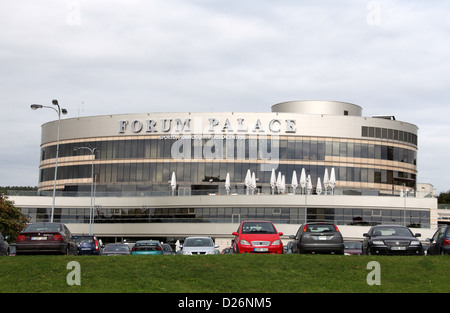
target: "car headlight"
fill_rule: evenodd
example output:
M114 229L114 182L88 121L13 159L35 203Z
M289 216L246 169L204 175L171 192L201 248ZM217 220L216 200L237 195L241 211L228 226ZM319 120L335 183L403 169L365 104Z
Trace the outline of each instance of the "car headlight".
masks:
M193 254L189 251L182 251L182 255L190 255Z
M251 244L247 241L243 239L241 239L240 242L241 245L249 245Z
M374 240L372 243L375 245L384 245L384 242L380 240Z
M208 251L207 250L206 255L211 255L215 254L215 251Z
M410 244L412 246L419 246L420 245L420 241L411 241Z
M280 240L276 240L270 245L280 245L281 243L281 241Z

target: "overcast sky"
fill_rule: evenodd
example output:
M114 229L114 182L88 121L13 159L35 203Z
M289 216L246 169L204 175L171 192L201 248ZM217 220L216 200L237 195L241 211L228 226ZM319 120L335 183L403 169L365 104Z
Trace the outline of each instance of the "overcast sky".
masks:
M58 117L52 110L31 111L30 103L50 105L53 98L69 111L68 117L126 113L239 111L252 112L269 112L273 104L293 100L335 100L349 102L362 106L364 116L395 115L397 119L419 126L418 182L432 183L438 192L450 190L450 104L450 8L448 1L404 0L389 1L283 0L94 0L3 0L0 12L0 71L1 120L0 185L38 185L40 139L41 125Z

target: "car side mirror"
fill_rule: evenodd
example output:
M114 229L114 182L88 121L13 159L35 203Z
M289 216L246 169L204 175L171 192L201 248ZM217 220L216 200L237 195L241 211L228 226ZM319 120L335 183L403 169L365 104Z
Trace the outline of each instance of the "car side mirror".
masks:
M430 238L426 238L425 241L426 242L431 242L431 239Z
M232 235L236 236L240 236L239 235L237 232L233 232Z
M283 232L279 232L278 234L279 236L283 236Z
M289 239L295 239L295 235L291 235L290 234Z
M413 236L417 237L421 237L421 234L419 233L417 233Z
M219 245L217 244L216 243L214 247L216 248L219 248Z

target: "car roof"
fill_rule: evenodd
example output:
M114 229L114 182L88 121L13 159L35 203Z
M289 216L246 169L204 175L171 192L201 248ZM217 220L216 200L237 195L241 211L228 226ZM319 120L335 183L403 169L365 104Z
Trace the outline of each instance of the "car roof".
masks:
M384 227L382 228L389 227L395 227L408 228L407 226L401 225L397 225L391 224L393 225L388 224L386 225L377 225L370 227L373 228L377 228Z
M245 220L247 221L243 221L240 223L251 222L255 222L260 223L264 222L266 223L270 223L274 224L273 223L272 221L262 220Z
M159 244L161 243L157 240L138 240L140 241L136 241L135 245L136 244L151 243L155 243Z
M185 240L188 239L206 239L204 238L212 239L211 237L207 236L188 236L190 237L186 237Z

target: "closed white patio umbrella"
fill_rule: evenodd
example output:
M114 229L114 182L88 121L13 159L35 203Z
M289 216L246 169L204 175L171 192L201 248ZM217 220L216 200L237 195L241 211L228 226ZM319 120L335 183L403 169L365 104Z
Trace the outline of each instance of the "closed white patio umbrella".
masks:
M334 194L334 189L336 185L335 171L334 166L331 170L331 172L329 184L332 190L331 194Z
M228 173L226 174L225 187L227 191L227 194L229 194L230 189L231 185L230 178L230 174Z
M323 181L323 185L325 189L325 196L327 193L327 189L329 185L329 177L328 170L329 169L325 168L324 178Z
M286 188L285 179L285 175L282 175L281 181L281 185L280 189L281 193L284 193Z
M172 189L172 196L174 195L177 183L176 182L176 176L174 171L172 174L172 175L170 183L170 185Z
M311 194L313 188L312 184L311 177L312 176L308 175L307 180L307 193L310 194Z
M276 178L275 169L272 168L272 171L270 180L270 184L272 192L273 195L275 190L276 184Z
M300 179L300 184L302 188L302 192L305 193L306 183L307 183L306 179L306 175L305 170L306 169L302 168Z
M251 173L250 169L248 169L244 182L244 183L246 187L246 193L248 196L250 187L251 183Z
M294 169L292 176L291 187L292 185L293 191L294 196L295 194L296 189L298 186L298 182L296 172Z
M256 188L256 179L255 172L253 172L251 178L251 182L250 186L252 193L253 195Z
M282 182L282 176L281 172L278 172L277 180L276 182L277 192L280 193L281 186Z
M322 191L322 186L320 177L318 177L317 182L316 189L316 193L317 195L321 195Z

